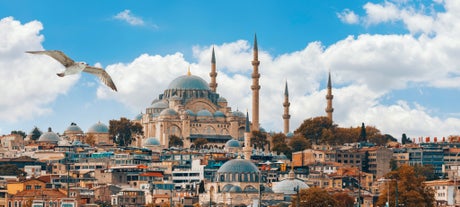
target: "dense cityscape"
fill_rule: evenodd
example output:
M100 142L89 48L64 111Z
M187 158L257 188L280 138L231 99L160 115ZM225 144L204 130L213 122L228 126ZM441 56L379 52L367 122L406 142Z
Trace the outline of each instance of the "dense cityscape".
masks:
M209 83L189 70L183 75L172 80L162 94L158 95L144 111L135 117L97 122L85 131L78 126L78 121L70 124L64 132L54 132L51 125L48 129L33 128L26 133L19 129L1 137L0 192L0 207L97 206L131 207L138 206L216 207L319 206L460 206L457 178L459 167L460 141L458 136L411 138L403 134L396 137L382 132L370 123L362 123L356 127L340 127L333 122L333 81L328 73L325 111L324 116L309 117L299 126L290 126L290 111L289 82L284 83L283 103L261 103L258 96L264 86L259 84L259 78L265 74L258 69L260 65L256 35L253 42L251 85L252 104L245 112L231 108L224 95L218 93L218 72L214 48L209 56L211 64ZM283 132L266 131L259 123L259 104L270 104L274 107L282 107Z

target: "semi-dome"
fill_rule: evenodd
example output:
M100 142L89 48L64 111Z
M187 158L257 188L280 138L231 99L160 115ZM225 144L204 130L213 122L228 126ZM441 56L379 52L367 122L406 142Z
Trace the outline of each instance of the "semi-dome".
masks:
M160 116L176 116L179 114L173 109L167 108L169 109L164 109L160 114Z
M217 111L214 113L214 117L225 117L225 114L221 111Z
M146 139L145 139L143 143L144 146L158 146L160 145L160 141L156 138L154 137L150 137Z
M224 163L218 170L217 173L258 173L259 171L255 164L248 160L242 159L234 159Z
M201 110L197 112L197 116L201 117L205 116L203 117L211 117L213 116L212 113L205 109L204 109L202 110Z
M197 76L193 75L184 75L175 79L169 84L168 89L185 89L204 90L210 90L210 89L207 82L201 78Z
M230 184L225 185L222 189L222 192L229 192L232 187L234 187L234 185Z
M243 112L236 110L238 111L233 111L232 114L233 116L240 117L245 117L245 114Z
M190 116L196 116L196 114L191 110L189 109L185 111L186 114Z
M82 129L75 123L72 122L67 128L65 131L67 133L83 133Z
M99 122L95 124L88 129L88 133L109 133L109 128L104 124L100 122Z
M153 104L149 107L157 109L161 109L168 108L169 106L167 102L162 100L163 101L157 101L153 103L151 103Z
M236 139L232 139L228 141L227 141L225 145L225 148L239 148L241 147L239 141L235 140Z
M48 132L43 133L40 137L39 136L38 142L52 142L57 143L61 140L58 135L51 130L51 128L48 128Z
M242 188L239 186L235 186L237 185L233 186L234 187L230 188L229 192L240 193L242 192Z
M218 102L225 102L226 104L227 100L223 97L219 97Z

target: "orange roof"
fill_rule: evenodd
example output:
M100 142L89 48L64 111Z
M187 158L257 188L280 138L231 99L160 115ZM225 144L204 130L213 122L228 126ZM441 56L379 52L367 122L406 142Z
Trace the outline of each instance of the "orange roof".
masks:
M146 172L141 174L140 175L140 176L151 177L163 177L163 174L159 172Z

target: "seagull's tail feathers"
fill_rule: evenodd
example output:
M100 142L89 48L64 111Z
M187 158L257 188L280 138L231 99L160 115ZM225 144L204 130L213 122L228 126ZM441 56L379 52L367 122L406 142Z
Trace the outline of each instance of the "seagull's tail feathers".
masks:
M65 75L63 72L61 73L57 73L57 76L62 77L66 76Z

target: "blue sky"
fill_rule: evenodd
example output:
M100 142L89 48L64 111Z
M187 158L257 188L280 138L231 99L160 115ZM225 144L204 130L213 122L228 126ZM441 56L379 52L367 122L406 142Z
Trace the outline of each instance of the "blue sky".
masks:
M123 117L132 118L146 108L163 91L174 78L185 74L189 65L193 74L209 81L211 46L216 48L218 93L227 99L232 109L244 111L250 108L250 93L251 53L254 36L256 32L260 50L261 96L261 125L268 131L281 131L284 82L288 80L291 106L291 131L295 130L304 119L324 115L326 78L329 70L332 74L334 101L334 122L342 127L359 126L362 121L398 138L404 133L411 137L459 135L460 113L456 103L459 99L460 47L460 2L455 0L324 1L306 1L71 1L57 4L53 1L0 1L0 78L2 83L0 105L0 134L7 134L14 129L29 132L35 125L43 130L52 127L53 131L61 133L74 121L85 131L98 120L108 125L109 120ZM112 77L120 91L113 92L91 75L85 74L61 78L54 75L63 68L49 57L24 54L28 50L54 50L61 50L75 60L104 67Z

